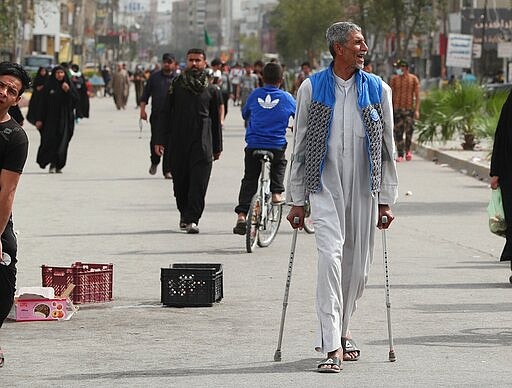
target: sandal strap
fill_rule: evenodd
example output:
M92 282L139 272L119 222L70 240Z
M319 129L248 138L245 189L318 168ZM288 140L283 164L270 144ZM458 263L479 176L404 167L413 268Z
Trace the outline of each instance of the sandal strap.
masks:
M341 359L337 357L329 357L322 361L318 364L318 368L322 367L323 366L336 366L340 367L341 365Z
M342 338L342 346L344 353L359 352L361 351L357 348L357 346L354 340L352 339Z

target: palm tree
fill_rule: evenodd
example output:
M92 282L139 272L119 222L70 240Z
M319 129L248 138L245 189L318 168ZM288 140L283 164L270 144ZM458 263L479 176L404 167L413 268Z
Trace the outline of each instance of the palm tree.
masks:
M437 140L448 141L458 135L462 137L462 148L466 150L472 150L478 142L478 138L493 136L497 120L504 98L502 94L487 95L483 88L477 84L458 83L446 89L434 89L422 103L421 110L421 119L416 123L419 130L418 141L422 143Z

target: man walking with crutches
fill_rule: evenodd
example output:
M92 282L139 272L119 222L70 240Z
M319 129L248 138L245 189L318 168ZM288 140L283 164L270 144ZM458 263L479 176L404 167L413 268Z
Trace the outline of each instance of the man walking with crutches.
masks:
M294 228L302 228L304 221L304 198L309 194L318 252L317 311L319 326L315 349L328 355L318 366L318 372L337 373L342 369L341 361L356 361L361 356L349 330L350 319L356 308L356 302L361 297L366 284L373 251L376 228L388 228L394 218L389 206L396 201L398 181L394 158L393 119L390 87L377 76L362 71L368 48L359 26L348 22L338 22L327 29L326 37L333 60L329 68L306 79L298 90L290 189L293 205L287 218ZM300 218L298 224L292 223L296 216ZM387 216L387 223L382 223L382 216Z

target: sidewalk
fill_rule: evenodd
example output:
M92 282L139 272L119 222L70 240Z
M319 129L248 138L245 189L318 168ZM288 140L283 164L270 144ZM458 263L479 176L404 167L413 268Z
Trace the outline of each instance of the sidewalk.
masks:
M428 160L434 161L435 163L448 166L462 173L476 178L486 182L490 180L489 172L490 166L490 158L492 151L492 143L484 140L475 147L475 150L467 151L462 149L460 142L456 141L440 142L427 143L421 144L415 143L413 144L416 154Z
M399 164L400 198L393 210L397 218L388 234L392 320L397 362L389 363L381 236L377 232L374 259L367 288L354 316L351 331L362 352L361 361L345 364L339 376L315 373L315 365L323 356L312 350L317 326L315 310L316 250L314 235L298 234L282 350L282 363L273 362L279 329L292 233L284 219L275 241L268 247L247 255L243 237L231 234L235 219L234 208L243 171L243 125L238 107L230 107L224 132L224 152L214 166L198 236L181 233L170 183L159 171L156 176L149 176L149 129L146 125L139 140L138 114L131 93L126 111L116 111L111 98L92 98L90 119L81 121L70 144L69 161L62 174L49 174L34 163L40 135L29 123L26 127L30 140L29 158L15 200L14 219L19 241L18 287L41 285L41 265L68 266L73 262L114 263L114 300L108 303L83 305L68 322L7 322L0 331L0 343L6 355L6 366L0 370L2 387L283 387L304 388L324 386L391 387L473 387L510 385L510 356L512 349L512 308L509 264L496 262L504 241L488 232L486 213L489 191L488 184L420 157ZM174 263L222 263L224 270L224 299L219 303L207 308L164 308L160 303L160 270Z

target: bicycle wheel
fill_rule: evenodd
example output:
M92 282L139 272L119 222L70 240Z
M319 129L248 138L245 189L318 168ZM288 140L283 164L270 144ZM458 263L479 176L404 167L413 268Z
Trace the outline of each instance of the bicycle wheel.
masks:
M248 253L252 253L257 244L259 227L261 220L261 198L259 194L255 194L252 199L250 207L247 216L246 239L246 249Z
M262 224L260 225L257 242L259 247L265 247L269 246L275 237L278 231L280 224L282 216L282 204L276 205L272 204L270 197L267 202L267 211L266 217L261 218Z

